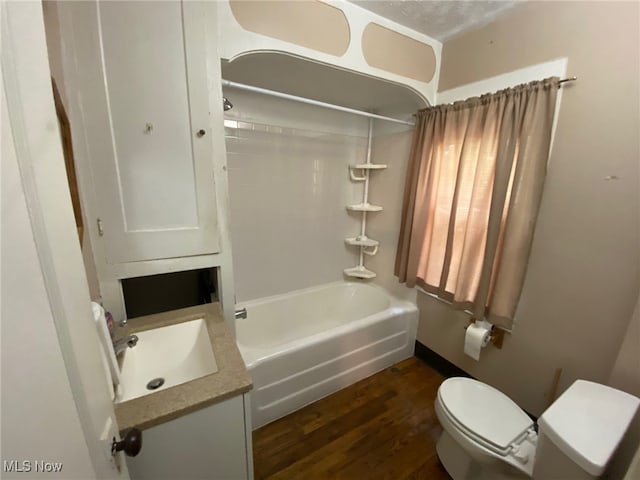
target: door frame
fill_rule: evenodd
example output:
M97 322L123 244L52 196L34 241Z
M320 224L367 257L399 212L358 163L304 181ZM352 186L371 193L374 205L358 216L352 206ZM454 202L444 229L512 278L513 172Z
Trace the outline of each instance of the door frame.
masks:
M129 479L125 463L120 457L121 469L117 468L110 454L111 437L119 437L112 399L101 351L101 346L93 316L89 291L74 219L52 91L42 8L41 2L0 2L2 53L1 64L10 123L13 134L20 175L44 281L67 374L92 464L98 478ZM63 442L64 432L60 432Z

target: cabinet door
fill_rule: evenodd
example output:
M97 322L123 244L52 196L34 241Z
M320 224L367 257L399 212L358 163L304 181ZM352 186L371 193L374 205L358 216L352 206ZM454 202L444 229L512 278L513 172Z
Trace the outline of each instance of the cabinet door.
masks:
M217 225L206 67L205 26L201 4L197 2L161 1L99 1L98 6L102 62L110 131L102 133L110 136L112 154L92 159L92 170L97 192L97 211L103 233L107 263L115 263L206 254L218 251Z
M244 401L242 394L143 431L143 446L139 456L127 458L127 464L131 480L245 480L253 478L253 472L248 471L248 456L252 455L247 443L245 427Z

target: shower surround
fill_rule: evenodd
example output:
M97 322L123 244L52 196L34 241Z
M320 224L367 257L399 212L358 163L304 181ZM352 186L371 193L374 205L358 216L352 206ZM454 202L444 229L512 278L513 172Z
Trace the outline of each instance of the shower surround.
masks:
M379 233L383 241L380 250L387 262L377 262L385 289L371 284L345 281L344 267L358 263L358 251L343 240L361 234L361 212L348 212L345 206L362 202L364 184L350 180L350 166L364 163L367 155L368 121L354 116L231 89L224 92L235 107L224 115L230 192L230 212L237 308L247 308L248 318L236 320L237 341L254 383L252 394L252 425L256 428L413 355L418 315L416 305L390 294L391 251L395 251L394 220L384 218L385 210L372 223L372 234ZM391 133L381 128L380 152L389 155L391 192L384 192L382 175L375 175L371 186L389 200L390 215L399 209L400 193L393 195L401 186L406 160L399 157L397 147L409 142L410 136ZM377 163L388 163L376 153L374 140L372 154Z
M361 202L363 184L349 181L349 165L363 162L366 152L367 120L355 116L230 89L224 92L235 107L225 115L225 124L230 200L230 217L237 302L270 296L343 279L343 268L358 263L357 250L344 244L344 237L357 235L360 228L360 215L346 212L345 205Z

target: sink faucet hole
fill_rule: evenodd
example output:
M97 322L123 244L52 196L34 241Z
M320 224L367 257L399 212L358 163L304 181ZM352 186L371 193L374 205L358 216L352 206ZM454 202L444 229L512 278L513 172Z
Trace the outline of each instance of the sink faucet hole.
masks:
M165 379L161 377L160 377L153 379L147 383L146 388L149 390L155 390L159 388L165 383Z

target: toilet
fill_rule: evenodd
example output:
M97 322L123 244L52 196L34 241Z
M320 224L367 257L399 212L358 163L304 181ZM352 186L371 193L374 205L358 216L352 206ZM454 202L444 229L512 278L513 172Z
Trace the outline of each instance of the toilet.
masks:
M491 386L470 378L452 376L439 386L435 407L436 413L443 429L437 444L438 457L453 480L562 479L590 479L600 477L631 423L640 402L638 398L610 387L583 380L576 380L539 418L537 430L534 421L506 395Z

